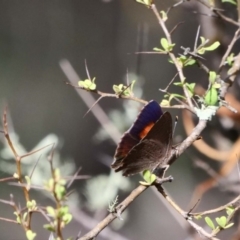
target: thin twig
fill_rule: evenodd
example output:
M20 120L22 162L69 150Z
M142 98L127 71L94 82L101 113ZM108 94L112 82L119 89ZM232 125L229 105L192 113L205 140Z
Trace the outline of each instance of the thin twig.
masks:
M233 47L237 40L238 40L240 31L240 26L236 31L232 40L230 44L229 44L227 49L223 57L222 58L221 62L219 66L218 73L221 72L222 69L225 63L227 58L232 50Z
M171 36L166 27L165 23L162 19L157 8L155 4L151 4L151 8L153 11L164 33L168 41L169 45L173 44L172 43L172 41ZM183 73L183 71L181 66L177 60L177 59L174 54L175 53L169 52L168 53L168 54L171 59L176 67L179 74L180 79L183 84L185 80L186 79ZM191 100L190 94L188 90L184 84L183 85L183 90L187 100L189 107L193 109L194 112L193 104Z
M94 238L95 237L107 226L115 219L117 218L117 214L121 214L135 199L146 190L149 186L140 185L135 189L133 190L127 198L116 207L116 213L111 213L104 219L99 223L98 223L96 227L92 229L92 230L82 237L81 237L77 240L89 240Z

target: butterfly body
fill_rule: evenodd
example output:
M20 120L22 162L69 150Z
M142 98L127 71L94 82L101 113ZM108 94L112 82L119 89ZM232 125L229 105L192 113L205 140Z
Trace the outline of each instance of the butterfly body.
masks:
M158 103L152 100L141 111L133 125L130 128L123 136L117 148L115 155L115 160L112 165L112 167L116 172L122 170L124 176L127 176L135 174L147 169L153 171L157 168L161 168L163 169L168 167L168 160L171 154L172 146L172 119L170 113L168 112L163 113Z

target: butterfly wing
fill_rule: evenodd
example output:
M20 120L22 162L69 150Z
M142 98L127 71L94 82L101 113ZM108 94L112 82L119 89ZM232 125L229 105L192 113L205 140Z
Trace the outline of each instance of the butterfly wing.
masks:
M116 168L120 166L121 164L122 159L124 159L133 147L139 143L147 134L153 126L163 113L160 106L159 105L156 101L152 100L146 105L143 108L135 121L128 131L124 134L116 150L114 158L115 160L112 165L112 168Z
M153 170L158 167L165 167L170 153L171 153L172 141L172 118L169 112L165 112L150 130L146 136L136 145L132 148L126 157L122 159L122 160L115 169L116 173L117 172L122 170L124 176L132 175L140 172L147 169L154 171Z

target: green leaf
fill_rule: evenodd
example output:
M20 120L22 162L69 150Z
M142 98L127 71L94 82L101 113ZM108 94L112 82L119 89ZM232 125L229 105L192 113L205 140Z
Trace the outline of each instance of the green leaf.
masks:
M172 94L171 93L169 97L169 101L170 103L173 98L177 98L186 99L185 96L179 94L173 93Z
M122 84L117 85L113 85L113 89L115 93L115 94L125 96L129 96L131 95L133 86L135 82L135 79L131 84L131 86L127 87L129 86L125 86Z
M170 106L170 104L168 100L164 99L163 99L160 104L160 105L165 107Z
M23 219L25 222L28 215L28 212L25 212L23 215Z
M168 51L169 45L169 44L166 38L161 38L160 42L161 44L161 45L165 51Z
M130 89L132 93L133 92L133 88L135 84L136 80L133 80L131 83Z
M230 223L223 228L226 229L231 227L235 224L234 223Z
M183 87L184 83L180 82L177 82L173 83L173 85Z
M36 205L36 201L34 200L29 201L27 202L27 206L28 210L33 211L37 209Z
M215 42L211 45L207 47L204 47L206 51L213 51L219 47L220 46L220 42L218 41Z
M69 213L69 207L67 206L62 206L58 211L58 217L61 217L68 213Z
M31 185L31 180L29 176L25 176L25 178L27 185Z
M215 89L217 88L211 87L207 92L204 98L204 101L205 105L210 106L216 106L218 102L218 91Z
M62 219L63 220L65 224L69 224L70 223L72 219L72 215L69 213L68 213L64 215Z
M144 5L149 6L150 6L150 5L152 2L152 0L137 0L135 1Z
M49 216L53 217L54 219L56 215L55 209L52 207L51 206L47 206L46 209L47 212Z
M28 240L34 240L34 238L35 238L37 234L33 232L31 231L33 230L27 230L26 232L26 236Z
M164 49L156 48L157 47L153 48L154 51L163 52L167 52L163 50Z
M44 223L43 228L49 230L47 231L55 232L55 230L54 226L53 226L50 224L45 224Z
M216 82L212 85L213 88L218 89L221 87L221 84Z
M202 219L202 215L197 215L193 217L196 219L197 220Z
M113 89L116 94L119 94L120 90L118 85L113 85Z
M229 66L232 66L232 64L234 60L234 53L231 53L227 58L227 62Z
M165 11L160 11L161 17L164 22L168 19L167 15Z
M227 218L225 216L221 216L219 219L217 216L216 221L220 227L225 228L227 222Z
M206 216L208 217L205 217L205 221L210 228L214 230L215 228L213 221L209 218L211 217Z
M210 71L209 74L209 80L211 84L214 84L217 76L216 72L212 71Z
M205 52L205 48L203 47L199 49L198 49L197 53L201 55L203 55Z
M186 66L190 66L195 64L196 62L196 60L194 59L190 59L190 58L186 60L183 65Z
M232 0L222 0L223 4L224 2L229 3L230 3L234 5L237 5L236 1Z
M146 182L150 185L156 180L156 175L155 175L149 170L144 170L143 173L143 177Z
M18 214L16 211L12 213L16 216L16 219L17 223L21 224L22 223L19 213Z
M186 83L186 86L190 94L190 96L191 98L194 94L194 90L196 83Z
M201 45L204 45L206 43L206 39L204 37L200 36L201 41Z
M228 216L232 214L233 213L235 209L232 207L227 207L226 210L226 212Z
M64 198L66 194L66 190L65 186L60 185L62 184L57 183L55 186L55 192L57 196L58 200L63 200L63 198Z
M94 83L95 79L94 77L93 80L87 79L86 79L83 81L79 81L78 84L79 86L87 90L95 90L96 88L96 84Z

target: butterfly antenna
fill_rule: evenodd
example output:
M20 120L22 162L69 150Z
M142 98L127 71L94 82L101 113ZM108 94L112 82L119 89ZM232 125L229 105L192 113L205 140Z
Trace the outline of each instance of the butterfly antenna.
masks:
M176 116L175 119L173 131L172 135L176 134L175 133L175 131L178 121L178 116Z

